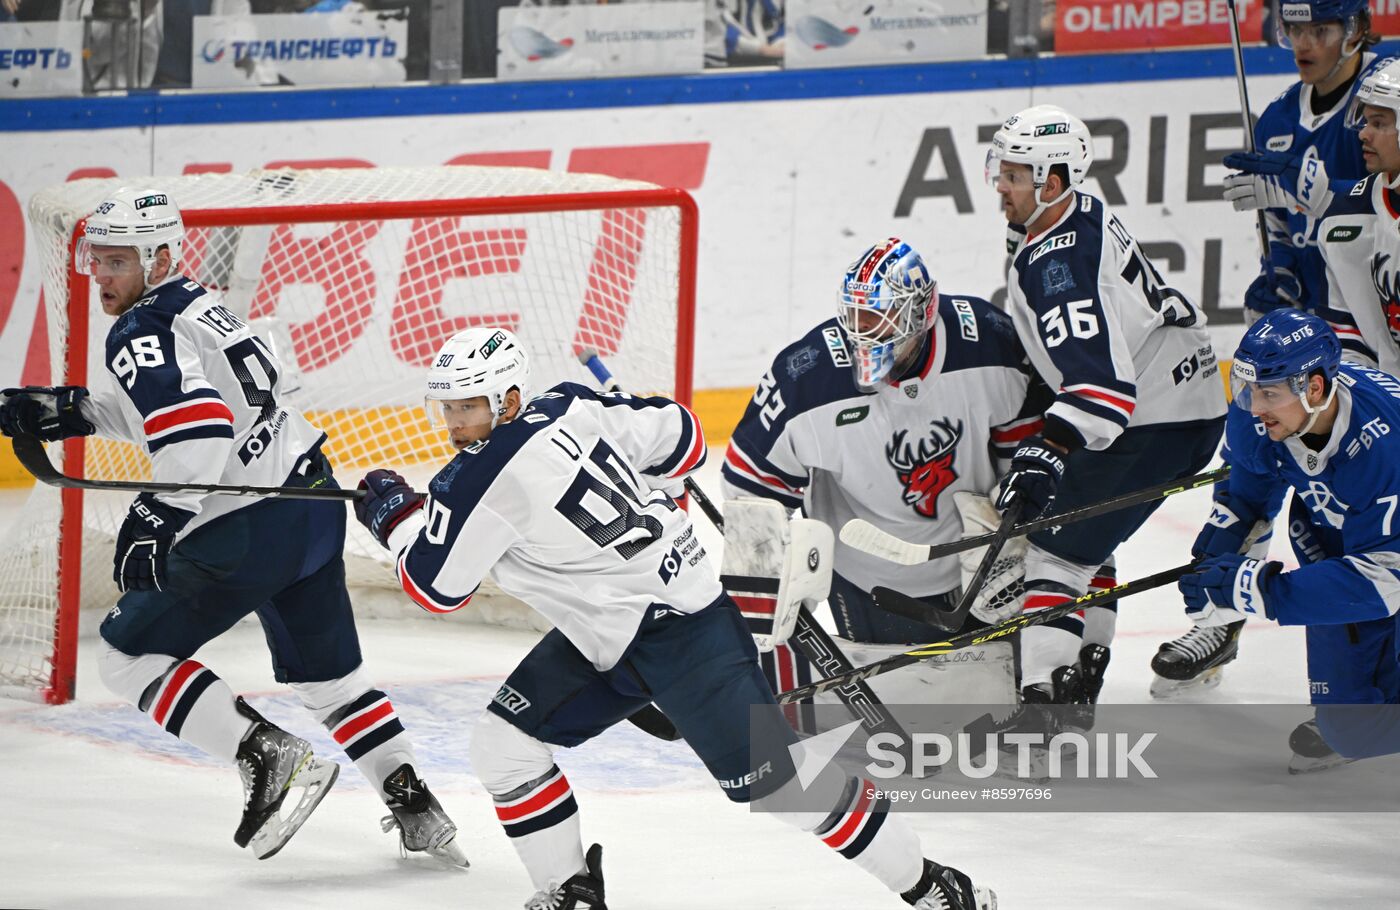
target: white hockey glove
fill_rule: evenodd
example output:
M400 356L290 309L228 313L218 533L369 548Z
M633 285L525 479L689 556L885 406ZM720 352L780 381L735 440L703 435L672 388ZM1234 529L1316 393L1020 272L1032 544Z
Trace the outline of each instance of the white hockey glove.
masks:
M1230 201L1236 211L1251 211L1260 209L1281 208L1303 212L1318 218L1332 200L1326 170L1321 160L1312 157L1301 159L1284 153L1264 152L1238 152L1225 156L1224 165L1240 173L1228 174L1224 181L1224 198Z
M1012 617L1020 610L1025 570L1024 558L1028 545L1025 536L1011 538L1007 541L975 597L970 612L977 619L990 625L996 625ZM996 532L1001 519L989 496L965 491L954 492L954 501L963 522L963 538ZM987 548L981 547L958 554L964 590L981 563Z

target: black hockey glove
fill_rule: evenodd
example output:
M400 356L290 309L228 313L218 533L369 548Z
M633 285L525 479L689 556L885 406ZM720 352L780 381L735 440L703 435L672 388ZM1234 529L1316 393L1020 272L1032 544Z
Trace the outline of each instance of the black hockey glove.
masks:
M415 491L402 476L392 470L379 469L369 472L357 487L366 491L366 495L354 503L356 517L387 550L390 532L406 517L422 507L425 498Z
M118 535L114 559L114 580L121 591L165 590L167 582L167 557L176 536L194 516L193 512L172 507L160 502L152 493L142 493L133 502Z
M1012 457L1009 473L1002 478L999 494L995 504L997 509L1003 512L1018 501L1024 501L1021 521L1030 521L1044 514L1054 496L1065 469L1064 455L1049 446L1041 436L1035 435L1025 439Z
M80 386L46 387L28 387L3 389L4 402L0 407L0 432L9 438L23 434L34 436L44 442L51 442L77 436L86 436L95 433L95 427L81 415L80 402L90 394L87 389ZM48 406L36 396L47 396L53 400Z

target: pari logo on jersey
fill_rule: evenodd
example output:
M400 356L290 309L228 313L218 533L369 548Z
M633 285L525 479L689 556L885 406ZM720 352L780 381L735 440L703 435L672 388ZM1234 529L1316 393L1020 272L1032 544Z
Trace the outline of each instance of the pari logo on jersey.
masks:
M1377 253L1371 259L1371 276L1388 329L1393 339L1400 343L1400 278L1397 274L1396 265L1388 253Z
M921 515L930 518L938 518L938 498L958 477L954 464L963 429L961 420L955 425L946 419L938 419L931 422L927 433L915 441L908 440L908 430L898 430L885 448L887 460L904 486L903 501Z

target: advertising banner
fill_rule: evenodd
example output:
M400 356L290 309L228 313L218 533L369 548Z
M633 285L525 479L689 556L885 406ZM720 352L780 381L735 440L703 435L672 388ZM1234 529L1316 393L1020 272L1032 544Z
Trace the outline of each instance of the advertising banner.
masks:
M694 73L703 70L705 18L703 2L633 3L599 6L504 8L499 11L497 76L502 80L552 79L603 76Z
M1105 51L1231 44L1228 0L1061 0L1056 7L1054 51L1058 53L1101 53ZM1242 43L1261 42L1265 0L1237 0L1235 6L1238 14Z
M789 0L786 9L789 28L784 65L788 68L831 67L978 58L985 54L988 0L798 0Z
M193 22L192 83L193 88L234 88L267 85L372 85L398 83L405 80L404 60L407 47L407 13L403 10L385 11L351 11L323 14L275 14L236 16L195 16Z
M48 22L0 23L0 98L21 96L76 95L82 92L82 23L75 21Z

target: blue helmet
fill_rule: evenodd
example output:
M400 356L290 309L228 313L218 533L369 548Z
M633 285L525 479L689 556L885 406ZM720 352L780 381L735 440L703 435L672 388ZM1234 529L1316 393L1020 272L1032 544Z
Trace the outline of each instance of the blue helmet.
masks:
M929 325L938 300L936 284L919 254L899 238L892 237L867 249L846 271L842 281L838 309L838 321L850 342L856 384L862 391L873 392L893 370L897 362L920 342Z
M1264 390L1272 397L1282 391L1278 386L1285 384L1289 392L1299 397L1307 411L1314 413L1314 407L1307 402L1308 380L1312 373L1320 371L1328 381L1330 398L1341 360L1341 344L1328 324L1317 316L1298 310L1282 307L1263 316L1246 331L1236 351L1231 372L1231 387L1234 404L1248 411Z
M1276 24L1278 43L1284 47L1291 48L1293 44L1293 29L1322 23L1337 22L1342 24L1343 30L1340 34L1342 43L1357 37L1361 33L1359 17L1368 10L1368 0L1280 0L1277 7ZM1350 55L1343 53L1343 59Z

